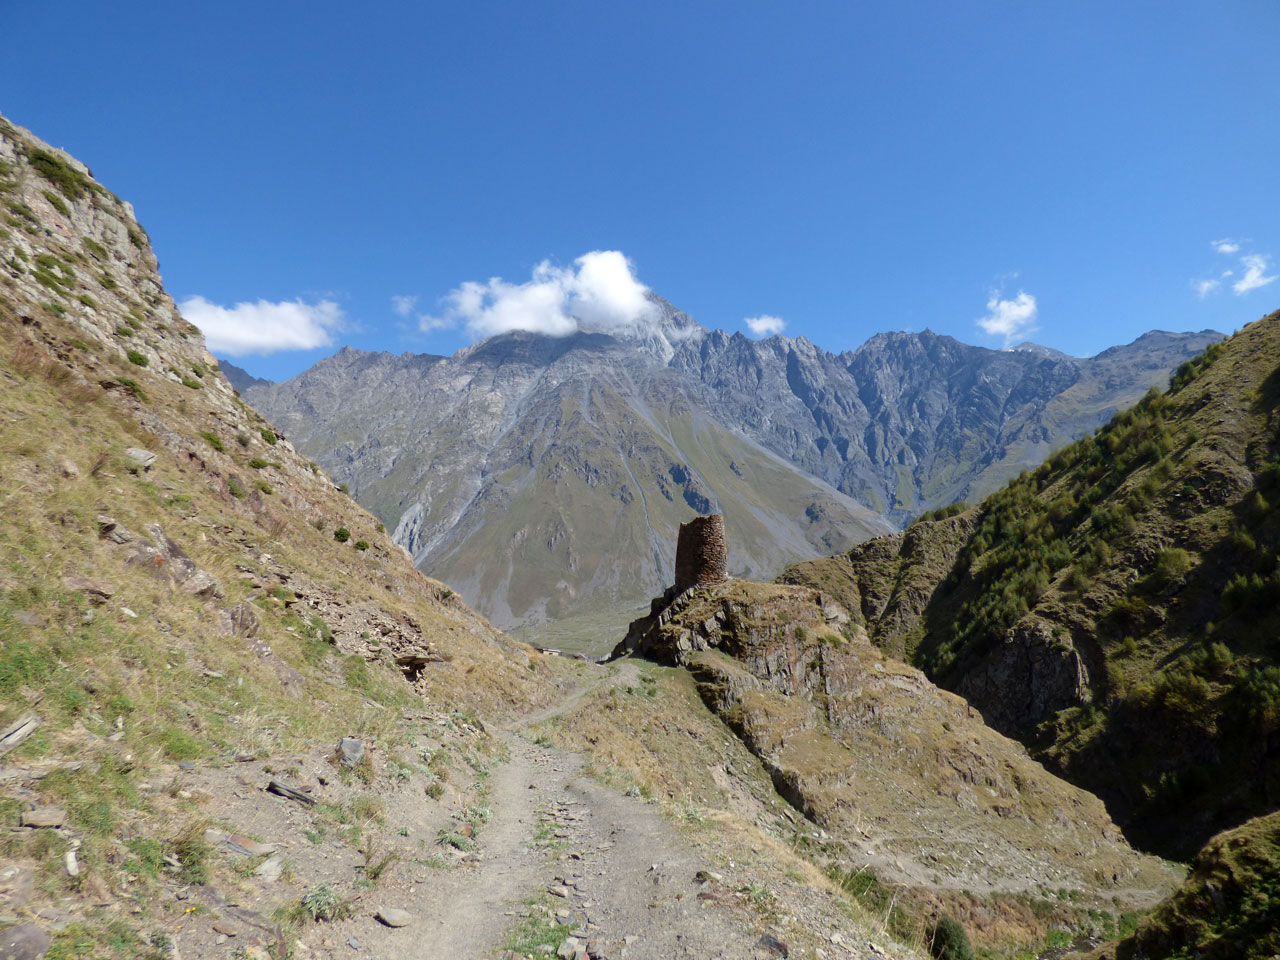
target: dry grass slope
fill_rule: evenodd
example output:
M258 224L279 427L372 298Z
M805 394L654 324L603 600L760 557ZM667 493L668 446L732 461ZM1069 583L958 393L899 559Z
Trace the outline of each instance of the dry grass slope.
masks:
M58 930L49 956L148 956L163 953L183 903L155 895L167 881L241 883L241 879L201 838L218 805L213 794L184 788L187 767L217 772L245 758L269 761L329 752L338 736L352 735L388 757L407 747L404 717L478 711L495 717L547 701L560 681L538 654L501 636L438 583L421 576L378 524L237 397L161 285L151 247L128 207L91 179L87 169L0 119L0 201L8 211L0 233L0 703L0 732L34 716L39 725L0 760L0 848L17 869L2 884L5 923L42 915ZM61 810L61 828L19 828L31 808ZM369 769L380 783L397 771ZM64 861L75 850L76 872Z

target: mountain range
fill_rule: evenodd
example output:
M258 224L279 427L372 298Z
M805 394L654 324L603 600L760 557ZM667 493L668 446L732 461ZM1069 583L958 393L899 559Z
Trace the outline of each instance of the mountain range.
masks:
M665 301L651 295L659 319L630 334L581 331L562 338L518 331L488 338L452 355L368 353L347 347L286 383L246 385L243 396L384 521L420 568L444 580L500 627L534 627L541 638L601 651L649 597L662 589L678 522L698 513L721 512L734 530L729 567L736 576L767 580L791 562L836 551L898 527L923 511L985 494L1165 381L1172 368L1221 336L1215 333L1151 333L1083 360L1030 344L1006 350L984 349L929 332L879 334L854 351L831 354L802 337L756 340L703 327Z

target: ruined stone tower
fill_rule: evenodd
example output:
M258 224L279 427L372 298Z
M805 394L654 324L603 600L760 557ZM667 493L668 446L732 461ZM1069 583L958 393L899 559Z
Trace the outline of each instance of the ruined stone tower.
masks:
M677 593L697 584L719 583L727 580L727 543L723 516L719 514L698 517L680 526L678 535L675 564L675 589Z

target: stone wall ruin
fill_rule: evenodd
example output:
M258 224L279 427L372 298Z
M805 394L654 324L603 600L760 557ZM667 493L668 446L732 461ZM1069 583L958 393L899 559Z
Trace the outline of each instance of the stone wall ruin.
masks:
M723 516L718 513L699 517L679 526L675 564L675 591L680 592L695 585L725 582L727 578L727 542Z

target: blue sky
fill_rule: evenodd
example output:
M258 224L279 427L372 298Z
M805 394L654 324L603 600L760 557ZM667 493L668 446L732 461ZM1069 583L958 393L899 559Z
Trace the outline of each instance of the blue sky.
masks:
M531 308L545 330L584 303L624 312L638 281L710 326L746 331L746 318L772 317L829 349L852 348L880 330L928 328L989 346L1027 337L1075 354L1090 354L1152 328L1232 330L1280 305L1280 112L1274 52L1280 37L1280 5L1270 2L642 3L311 3L8 3L1 14L0 113L86 161L103 183L133 203L157 250L168 290L237 350L258 351L232 358L252 372L280 380L347 342L366 349L448 353ZM595 251L619 251L623 257L578 259Z

